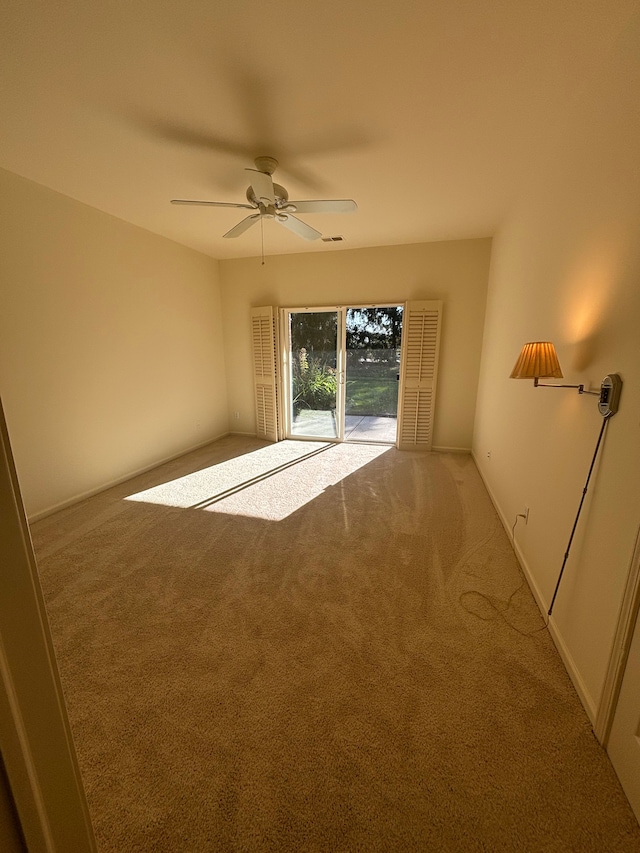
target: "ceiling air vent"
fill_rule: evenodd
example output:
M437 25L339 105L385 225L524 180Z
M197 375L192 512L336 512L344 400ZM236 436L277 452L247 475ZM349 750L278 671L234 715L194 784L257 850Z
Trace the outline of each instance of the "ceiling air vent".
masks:
M321 238L323 242L340 242L344 240L344 236L324 236Z

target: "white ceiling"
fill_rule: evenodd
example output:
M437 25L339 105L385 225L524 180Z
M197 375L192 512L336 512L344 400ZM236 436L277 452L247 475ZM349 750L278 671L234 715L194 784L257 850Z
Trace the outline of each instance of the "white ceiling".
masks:
M220 259L260 254L260 229L256 226L237 239L221 238L247 211L171 206L169 200L177 197L242 202L248 182L243 171L259 153L277 157L281 165L275 176L293 198L355 198L360 210L352 215L300 215L325 235L344 235L342 245L305 241L272 222L264 223L266 253L308 252L492 235L532 171L554 152L569 103L582 96L615 43L616 34L635 4L626 0L325 0L315 3L304 0L99 0L5 0L0 17L2 36L0 55L0 166L90 205Z

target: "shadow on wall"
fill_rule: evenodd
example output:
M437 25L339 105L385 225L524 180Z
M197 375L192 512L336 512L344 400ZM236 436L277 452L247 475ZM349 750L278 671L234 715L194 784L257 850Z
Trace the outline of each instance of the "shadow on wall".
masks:
M597 360L599 348L599 336L595 333L583 339L575 342L571 354L571 366L574 371L578 372L582 372Z

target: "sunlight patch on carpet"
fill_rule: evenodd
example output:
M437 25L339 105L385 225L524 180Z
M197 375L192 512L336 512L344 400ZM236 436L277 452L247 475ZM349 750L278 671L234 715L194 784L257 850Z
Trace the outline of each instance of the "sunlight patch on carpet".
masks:
M326 488L335 484L391 448L383 445L335 445L325 442L282 441L126 497L125 500L187 509L195 509L276 521L284 519L321 494Z
M327 452L303 459L294 467L278 472L205 507L207 511L278 521L283 520L322 494L327 488L335 485L382 454L391 450L387 445L332 445Z

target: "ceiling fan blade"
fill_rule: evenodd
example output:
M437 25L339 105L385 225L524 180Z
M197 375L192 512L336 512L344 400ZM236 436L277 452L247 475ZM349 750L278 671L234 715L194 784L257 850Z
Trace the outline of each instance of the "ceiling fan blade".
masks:
M284 214L276 216L276 221L296 234L308 240L314 240L319 238L323 235L321 233L304 222L289 214Z
M254 169L244 169L249 173L252 190L257 200L267 206L274 206L275 200L273 181L271 175Z
M354 212L358 210L356 202L350 199L342 199L340 200L315 200L289 201L288 204L295 206L296 213L343 213Z
M208 206L232 208L257 209L254 205L239 203L231 203L211 201L201 200L173 199L169 202L172 204L181 205Z
M248 216L222 236L225 238L232 238L237 237L243 233L260 219L261 214L258 213Z

